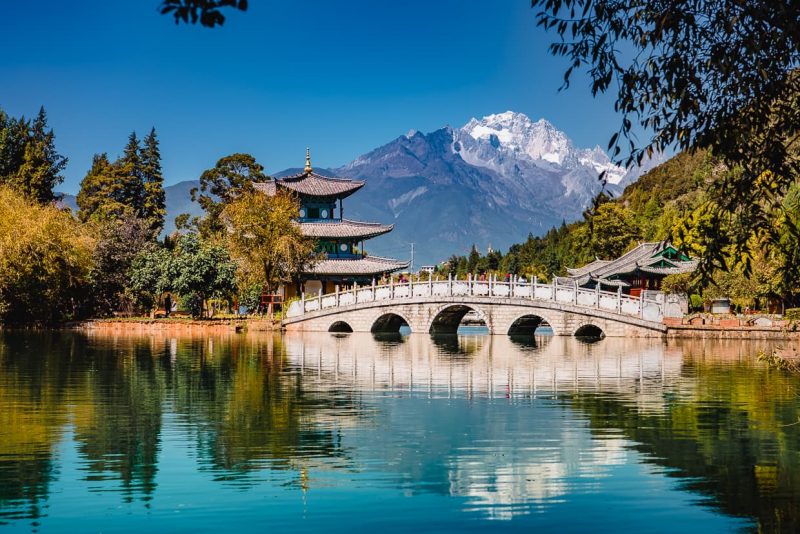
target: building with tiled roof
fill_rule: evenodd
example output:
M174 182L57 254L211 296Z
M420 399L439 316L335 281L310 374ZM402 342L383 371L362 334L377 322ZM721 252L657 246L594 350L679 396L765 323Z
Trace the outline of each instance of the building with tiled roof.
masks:
M297 195L300 202L299 217L297 221L304 235L317 239L318 250L325 253L325 259L317 262L300 276L295 287L285 288L285 297L289 298L301 292L313 294L318 292L329 293L335 291L336 286L345 287L356 283L360 285L371 283L373 279L408 267L410 262L367 255L364 251L364 241L390 232L394 225L350 220L344 218L343 200L363 187L366 182L355 180L323 176L314 172L311 164L309 151L307 151L305 168L302 173L255 184L255 189L271 196L282 190Z
M669 243L663 242L650 242L641 244L614 260L596 260L580 268L569 268L567 280L582 287L595 288L598 284L602 288L620 288L626 293L637 296L644 290L660 290L663 278L669 275L694 272L698 262L683 254Z

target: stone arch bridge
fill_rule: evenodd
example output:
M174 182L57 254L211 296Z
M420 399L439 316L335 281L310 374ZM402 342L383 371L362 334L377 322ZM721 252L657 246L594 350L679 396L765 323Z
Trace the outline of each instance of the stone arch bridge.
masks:
M465 315L472 310L483 320L492 335L530 335L541 325L549 325L555 335L577 335L619 337L661 337L667 330L661 319L670 311L663 294L650 292L636 298L616 292L583 289L573 285L530 283L462 280L435 281L368 286L335 293L302 298L289 306L282 324L287 331L340 332L398 332L403 325L409 327L412 333L455 333Z

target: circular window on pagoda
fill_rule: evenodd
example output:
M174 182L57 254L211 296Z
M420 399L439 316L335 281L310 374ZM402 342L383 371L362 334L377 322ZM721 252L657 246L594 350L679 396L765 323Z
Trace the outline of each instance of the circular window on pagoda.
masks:
M320 215L322 216L320 217L324 219L328 218L328 212L326 209L322 209Z
M340 249L342 252L346 252L348 249L348 245L344 243L340 245Z
M299 211L299 215L301 218L305 218L306 216L306 210L304 209L300 209Z

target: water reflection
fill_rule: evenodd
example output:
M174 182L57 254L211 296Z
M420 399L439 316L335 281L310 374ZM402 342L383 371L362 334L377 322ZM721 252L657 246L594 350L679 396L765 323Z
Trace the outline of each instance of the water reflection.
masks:
M504 520L504 525L547 525L549 521L579 521L587 506L610 528L648 525L651 514L671 513L696 528L724 529L744 525L708 511L756 522L763 530L791 530L798 526L800 483L797 378L764 368L753 359L757 345L740 342L670 342L609 338L590 344L562 337L444 336L346 334L189 337L6 333L0 339L0 522L71 526L55 509L84 509L84 515L139 517L139 509L159 518L177 497L209 513L197 516L208 529L217 519L212 510L269 494L285 505L274 509L254 504L235 521L269 520L288 527L301 514L312 528L329 528L328 507L306 495L336 495L337 513L348 513L358 521L378 520L361 515L365 500L375 509L418 510L396 516L398 528L428 521L426 505L448 529L476 520ZM292 508L293 491L302 495L303 510Z

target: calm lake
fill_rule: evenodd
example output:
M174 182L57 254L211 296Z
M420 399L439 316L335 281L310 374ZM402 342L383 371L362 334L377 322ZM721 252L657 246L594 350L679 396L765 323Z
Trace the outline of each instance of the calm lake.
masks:
M44 532L277 531L577 531L646 532L797 531L800 525L800 379L758 364L754 355L765 343L606 339L590 344L572 338L540 337L517 340L503 336L467 335L439 338L423 335L377 338L370 334L238 335L199 337L86 335L81 333L0 333L0 531Z

